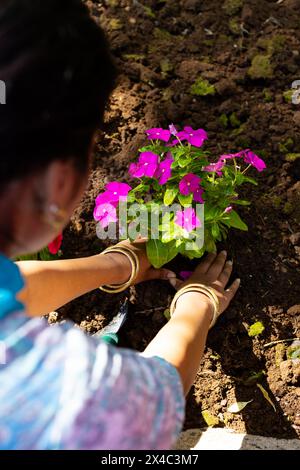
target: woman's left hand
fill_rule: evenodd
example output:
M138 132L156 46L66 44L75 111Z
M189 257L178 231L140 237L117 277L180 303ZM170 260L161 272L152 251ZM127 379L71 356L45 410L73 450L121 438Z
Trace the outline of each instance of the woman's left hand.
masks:
M138 283L150 280L159 279L168 281L173 280L173 286L176 278L176 274L168 269L163 268L157 269L153 268L150 263L147 256L146 249L146 242L143 238L134 242L129 242L128 240L118 243L119 246L127 246L136 253L139 259L140 267L139 273L135 283Z

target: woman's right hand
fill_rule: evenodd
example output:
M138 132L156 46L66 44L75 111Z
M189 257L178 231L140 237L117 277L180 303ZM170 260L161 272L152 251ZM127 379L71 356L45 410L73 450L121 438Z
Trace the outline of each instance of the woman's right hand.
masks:
M227 251L223 251L218 254L209 253L205 259L199 263L193 274L189 278L188 280L183 282L177 280L176 286L177 290L190 284L197 283L203 284L209 287L213 288L219 300L220 307L219 314L220 315L225 311L238 290L240 283L240 279L237 279L226 289L229 280L232 272L232 262L227 260ZM203 295L199 293L198 296Z

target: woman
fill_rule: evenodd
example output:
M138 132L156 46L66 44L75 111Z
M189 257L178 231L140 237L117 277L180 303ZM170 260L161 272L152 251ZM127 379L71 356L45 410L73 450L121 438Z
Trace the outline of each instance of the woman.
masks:
M154 270L147 259L143 243L122 243L112 250L90 258L49 262L24 262L17 265L8 259L20 254L34 252L46 245L65 227L86 186L94 134L103 118L103 110L114 81L114 70L102 32L90 18L87 10L79 0L42 0L2 0L0 8L0 79L6 83L7 104L1 108L0 135L1 192L0 197L0 335L3 363L0 367L0 449L167 449L173 444L182 426L184 415L184 398L193 383L204 348L209 327L227 307L238 287L238 281L225 291L233 266L226 259L226 253L210 254L198 267L188 283L180 287L172 305L172 317L142 354L115 348L98 339L86 336L82 331L68 323L48 327L46 320L38 317L99 286L114 285L113 289L124 289L129 283L157 279L167 279L177 283L174 274L164 269Z

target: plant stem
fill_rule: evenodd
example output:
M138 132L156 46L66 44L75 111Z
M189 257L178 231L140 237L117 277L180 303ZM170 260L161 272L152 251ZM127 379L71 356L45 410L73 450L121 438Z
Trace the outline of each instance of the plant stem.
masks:
M250 163L242 172L242 174L245 174L249 169L252 165Z

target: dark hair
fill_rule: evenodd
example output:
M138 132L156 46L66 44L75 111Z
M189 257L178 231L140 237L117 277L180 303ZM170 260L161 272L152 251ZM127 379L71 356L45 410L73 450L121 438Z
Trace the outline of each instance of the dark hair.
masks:
M6 105L0 105L0 185L31 173L44 167L52 161L59 158L63 160L73 158L78 169L87 169L88 153L93 133L102 122L105 105L114 84L115 70L103 32L90 16L87 7L79 0L0 0L0 79L6 83Z

